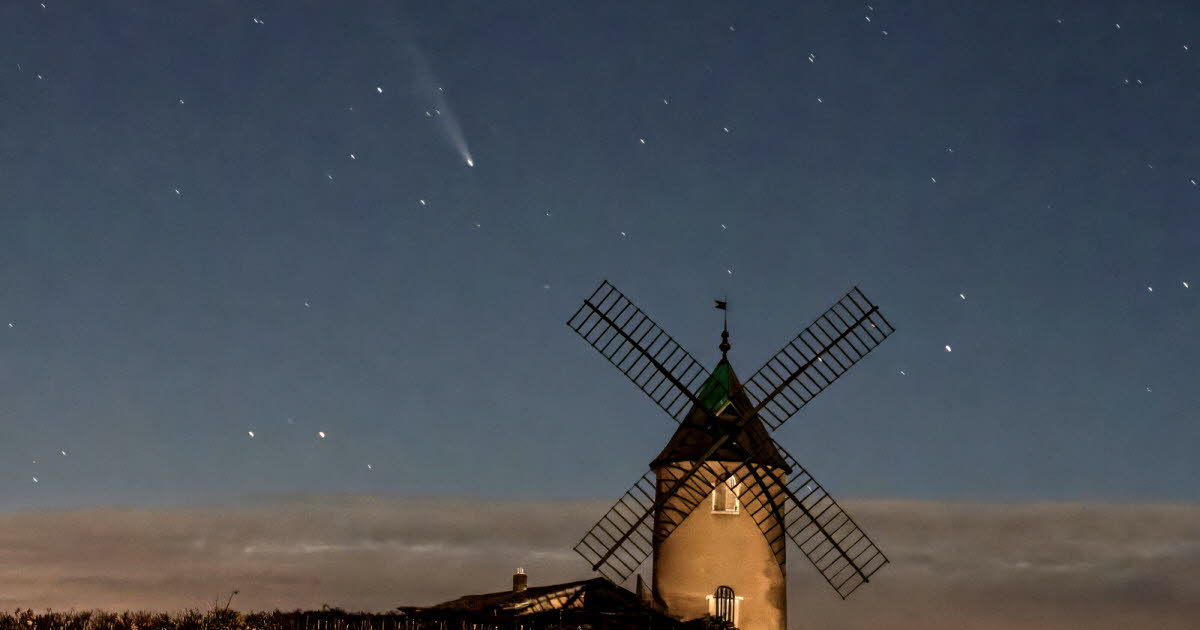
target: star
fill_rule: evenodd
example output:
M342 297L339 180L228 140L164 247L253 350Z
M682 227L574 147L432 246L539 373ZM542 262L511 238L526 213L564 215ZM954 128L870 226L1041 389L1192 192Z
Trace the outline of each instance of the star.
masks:
M323 431L318 431L317 434L319 437L320 438L324 439L326 437L326 433Z
M946 352L952 352L952 349L950 345L945 345L944 347Z
M383 92L383 88L380 86L378 86L377 85L376 90L378 94L382 94Z
M248 435L250 438L254 438L255 436L255 435L254 431L247 431Z

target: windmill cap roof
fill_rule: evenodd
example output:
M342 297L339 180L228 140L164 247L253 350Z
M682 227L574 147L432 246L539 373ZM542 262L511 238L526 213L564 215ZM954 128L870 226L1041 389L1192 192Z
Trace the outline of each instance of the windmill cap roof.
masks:
M726 423L730 431L739 420L737 410L748 412L754 408L728 361L723 358L715 367L696 395L699 403L694 405L660 454L649 464L652 469L676 462L698 461L709 449L723 431L709 431L710 414L716 414L718 423ZM708 461L743 462L747 452L755 454L749 461L790 472L790 468L774 444L759 417L755 415L741 430L734 440L728 441L710 457Z

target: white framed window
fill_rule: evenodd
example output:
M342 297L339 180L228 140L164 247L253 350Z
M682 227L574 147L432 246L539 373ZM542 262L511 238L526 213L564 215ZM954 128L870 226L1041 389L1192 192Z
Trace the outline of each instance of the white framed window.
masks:
M744 598L740 596L736 596L734 590L730 587L722 585L711 595L706 596L709 614L714 617L723 619L728 621L737 627L739 622L741 603Z
M741 487L736 476L730 476L723 482L716 485L712 494L712 509L713 513L725 514L738 514L740 510L740 502L738 498L741 491Z

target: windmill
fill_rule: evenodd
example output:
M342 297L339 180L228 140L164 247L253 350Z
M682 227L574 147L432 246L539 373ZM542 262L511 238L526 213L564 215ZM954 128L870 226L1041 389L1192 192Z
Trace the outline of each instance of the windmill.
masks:
M748 381L740 382L728 360L728 327L722 329L721 360L710 373L615 287L605 280L566 323L679 424L676 432L646 473L607 511L574 548L597 572L620 584L653 554L653 593L672 614L688 620L709 614L725 619L744 630L783 630L786 626L786 540L790 538L843 600L889 561L868 536L811 475L766 431L777 429L895 330L864 294L855 287L776 353Z

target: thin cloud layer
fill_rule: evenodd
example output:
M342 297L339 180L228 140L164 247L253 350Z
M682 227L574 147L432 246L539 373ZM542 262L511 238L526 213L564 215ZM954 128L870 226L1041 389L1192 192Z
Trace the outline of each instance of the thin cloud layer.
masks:
M237 588L234 605L242 609L315 608L325 604L359 610L386 610L399 605L434 603L463 594L506 589L514 567L525 566L534 584L572 580L592 575L570 548L607 506L604 502L498 502L357 497L318 497L251 507L172 509L93 509L0 515L0 608L146 608L164 610L206 606ZM974 628L1195 628L1200 609L1200 505L1117 506L1061 503L1008 505L867 500L848 506L893 561L874 580L843 603L794 549L790 549L790 628Z

